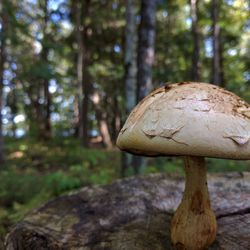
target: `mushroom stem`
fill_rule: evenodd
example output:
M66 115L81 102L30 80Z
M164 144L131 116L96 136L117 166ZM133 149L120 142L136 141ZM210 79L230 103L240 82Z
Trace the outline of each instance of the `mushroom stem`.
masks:
M210 203L206 177L206 169L204 157L194 157L186 156L184 158L186 178L185 191L181 202L173 217L171 225L171 239L177 250L200 250L207 249L210 244L215 240L217 227L216 218L210 207Z

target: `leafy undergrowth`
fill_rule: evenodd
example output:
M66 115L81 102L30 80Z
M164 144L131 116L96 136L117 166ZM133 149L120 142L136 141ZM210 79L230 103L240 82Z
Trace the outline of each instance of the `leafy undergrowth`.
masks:
M111 182L119 177L120 169L120 154L118 150L109 151L98 149L85 149L80 146L78 141L71 139L56 139L47 143L36 142L31 140L25 139L15 140L9 138L6 142L6 164L0 171L0 237L6 234L10 227L23 217L30 210L53 198L65 193L87 185L102 184L106 184ZM162 172L176 172L183 176L182 160L163 157L157 158L149 158L147 166L142 171L143 174ZM207 159L208 170L212 172L233 171L250 171L250 161L232 161L213 159ZM127 174L130 177L133 173L132 169L128 169Z
M97 149L83 149L75 139L55 140L48 143L36 142L27 139L15 140L8 139L6 142L6 164L0 171L0 235L4 235L11 225L12 225L22 218L28 211L53 198L65 193L87 185L102 184L106 184L118 178L120 153L117 151L108 151Z

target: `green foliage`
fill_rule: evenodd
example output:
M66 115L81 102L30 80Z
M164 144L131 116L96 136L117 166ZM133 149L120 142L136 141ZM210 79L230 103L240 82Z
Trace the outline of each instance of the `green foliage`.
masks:
M233 160L214 159L207 159L208 171L211 172L228 172L233 171L235 172L250 171L250 161L243 161L237 160L239 161Z
M15 124L17 128L24 128L33 138L38 132L39 128L33 101L38 100L43 110L44 91L42 85L44 80L53 80L56 86L56 92L51 95L51 111L60 117L51 122L56 135L60 135L64 132L71 134L76 116L73 103L78 92L77 81L77 56L79 52L76 39L75 19L73 6L77 1L67 0L57 1L53 0L49 1L47 26L44 31L44 13L45 9L44 2L23 0L25 1L5 1L5 8L8 14L9 20L8 28L6 32L8 61L6 65L10 73L6 82L17 95L17 99L12 101L12 93L8 93L10 99L6 104L10 107L12 115L25 114L27 119L22 123ZM124 112L124 39L125 17L125 5L123 1L97 1L93 0L90 4L88 14L84 15L87 2L83 2L83 22L87 27L85 51L89 58L86 67L87 78L91 84L93 92L98 91L101 97L100 108L109 114L108 122L110 131L116 114ZM191 61L193 46L190 18L190 9L189 2L181 0L171 1L158 1L156 17L156 39L155 60L153 70L153 82L156 87L166 82L190 81ZM250 37L248 20L249 16L249 4L245 1L235 1L219 1L220 9L219 25L221 29L221 37L223 60L223 70L225 81L225 87L250 101L249 73L249 44ZM201 37L201 63L200 67L201 75L201 81L211 82L211 44L207 43L211 38L211 0L199 4L198 24ZM95 114L95 108L90 99L89 112L89 123L98 130ZM140 1L135 3L136 10L139 14ZM43 54L44 50L48 50L47 59ZM8 125L8 131L14 128ZM117 113L113 112L117 108Z
M183 163L181 159L176 158L172 159L172 158L161 157L159 158L152 159L149 161L149 165L146 167L145 172L146 173L155 173L159 172L170 173L176 173L182 175L184 174Z
M119 177L120 163L120 153L116 150L110 151L95 149L85 149L81 147L78 141L72 138L68 138L64 139L58 138L47 143L37 142L31 139L25 139L15 140L10 137L7 141L7 146L6 150L8 160L5 166L0 172L0 235L4 235L9 226L21 219L30 210L53 198L71 191L78 189L87 185L106 184L110 183ZM184 175L183 163L180 158L172 158L160 157L158 158L148 158L148 165L144 170L144 174L161 172L166 173L175 173L180 175ZM250 162L213 159L207 159L208 170L211 172L232 171L250 171ZM127 176L133 175L132 169L128 169Z
M119 173L118 169L120 156L119 152L106 152L105 150L89 149L85 149L81 147L78 141L72 138L62 139L58 138L47 143L37 142L31 139L14 140L9 137L6 150L8 161L4 167L0 172L0 220L4 223L0 223L0 235L6 233L6 228L21 219L28 211L53 198L65 193L87 185L100 184L105 184L109 183L118 177Z

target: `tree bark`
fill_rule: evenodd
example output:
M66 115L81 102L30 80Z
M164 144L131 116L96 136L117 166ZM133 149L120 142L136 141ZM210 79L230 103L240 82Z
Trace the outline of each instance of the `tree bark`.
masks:
M195 81L199 81L200 79L200 34L198 24L198 0L190 0L191 17L192 21L192 34L193 44L192 61L191 76L191 80Z
M126 16L125 39L125 54L124 58L125 74L124 79L125 77L125 98L126 102L125 107L125 117L123 117L123 123L131 111L136 104L136 76L137 72L136 57L136 43L137 39L136 28L136 12L134 2L133 0L126 0ZM127 170L131 164L132 156L122 151L121 164L121 176L125 176Z
M213 49L212 68L212 83L216 85L221 85L223 73L222 64L222 53L220 41L221 31L219 23L219 15L220 1L218 0L212 0L212 44Z
M84 71L83 69L83 71L84 77L82 91L83 91L82 96L83 97L82 112L81 116L82 118L82 127L81 125L82 133L82 146L84 147L88 147L89 145L89 140L88 133L89 121L88 123L89 117L88 119L89 111L89 100L90 90L91 86L89 80L89 76L86 69L87 63L86 63L87 61L85 57Z
M141 17L141 21L139 27L138 53L137 64L138 69L137 76L137 102L139 101L149 94L153 87L152 84L152 68L154 60L155 46L155 35L156 9L156 5L157 1L147 0L141 0L141 12L140 10Z
M77 60L77 70L78 92L77 97L79 104L79 116L78 135L82 145L85 147L88 147L88 120L89 98L89 92L90 86L88 80L89 80L86 74L87 58L86 43L87 33L86 35L87 29L85 25L85 20L89 13L89 9L91 0L85 1L85 6L83 1L79 1L73 2L73 12L76 11L75 16L76 14L76 39L78 47Z
M222 87L226 87L225 79L224 74L224 54L223 56L224 51L224 47L222 37L222 33L220 30L219 43L219 51L220 67L220 86Z
M1 31L0 60L0 163L1 165L4 161L4 147L3 128L3 119L2 115L3 103L3 89L4 83L3 85L4 77L4 64L6 59L5 50L5 38L6 34L5 34L7 22L7 18L6 13L7 13L4 9L4 4L6 4L4 1L0 3L0 5Z
M82 7L80 1L75 1L76 7L73 11L76 11L76 37L78 49L77 52L77 78L78 86L77 97L79 108L79 115L78 122L79 120L78 129L78 136L81 141L83 140L83 115L82 117L83 111L83 93L83 65L83 58L84 54L82 30L83 29L82 24Z
M113 113L111 118L110 127L110 131L112 143L114 145L116 144L116 140L118 135L121 128L121 117L119 104L118 100L119 92L117 91L115 91L115 96L113 96L112 104L112 109Z
M62 196L48 203L31 213L14 227L8 236L5 244L6 250L39 249L113 249L127 249L136 250L147 249L151 250L160 249L173 249L170 240L170 224L173 213L176 209L181 199L184 187L184 179L173 175L155 174L148 176L119 180L110 185L102 186L86 187L74 194ZM215 241L209 249L214 250L244 250L249 249L250 241L249 237L250 233L250 173L228 173L228 174L208 175L208 187L210 194L212 206L218 220L218 232Z
M141 11L140 9L141 21L139 27L138 49L137 68L138 68L137 75L137 103L150 93L153 87L152 82L152 68L154 60L155 46L155 35L156 13L156 7L157 1L147 0L141 0ZM132 163L135 175L136 174L140 173L142 168L146 165L146 159L142 157L138 156L133 156Z
M47 139L51 138L52 134L51 127L51 95L49 91L49 79L46 78L41 81L43 81L44 95L44 105L43 120L44 125L43 138ZM48 38L48 23L49 19L48 6L48 0L45 0L44 3L43 10L44 14L43 31L43 36L44 36L43 40L41 58L43 62L44 63L48 65L49 65L48 58L49 53L49 49L47 45L46 45Z
M134 1L132 0L127 0L126 3L126 16L125 39L125 56L124 60L125 68L125 87L126 109L126 115L128 115L136 104L136 75L137 71L136 60L136 40L137 42L136 35L136 14L135 10Z

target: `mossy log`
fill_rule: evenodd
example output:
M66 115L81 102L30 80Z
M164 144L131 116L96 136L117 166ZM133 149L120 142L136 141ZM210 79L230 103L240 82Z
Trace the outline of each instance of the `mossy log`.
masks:
M14 227L7 237L5 244L6 250L20 250L77 249L91 250L108 249L117 250L121 249L136 250L147 250L173 249L170 239L170 223L173 213L176 209L181 199L184 187L184 179L176 176L168 176L161 174L137 177L119 180L110 185L102 186L86 187L72 194L62 196L49 202L31 213ZM212 206L218 221L218 231L215 242L209 249L245 250L250 249L250 173L232 173L221 175L212 175L208 176L209 189Z

